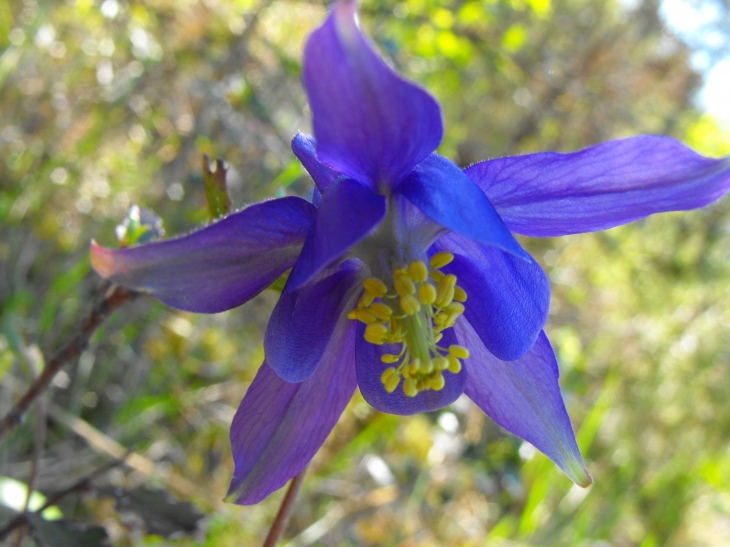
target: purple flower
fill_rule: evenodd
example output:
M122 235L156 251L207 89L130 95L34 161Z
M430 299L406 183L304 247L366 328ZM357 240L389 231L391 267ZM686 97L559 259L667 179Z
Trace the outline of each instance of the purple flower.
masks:
M124 286L146 291L175 308L211 314L236 307L255 296L291 267L289 279L269 322L264 343L266 358L235 416L230 433L236 470L229 491L237 503L255 504L297 474L321 446L356 389L379 411L404 415L443 408L465 393L500 426L533 444L553 460L572 480L584 487L590 483L559 389L557 361L543 328L547 318L550 296L548 278L511 234L547 237L606 229L659 212L697 208L716 200L730 188L730 159L706 159L669 138L645 136L609 142L570 154L544 153L485 161L464 170L434 152L443 137L440 107L428 93L398 76L378 56L357 27L355 2L336 4L326 22L311 35L305 49L303 75L312 110L315 139L302 133L293 138L293 150L316 182L314 205L294 196L256 204L185 237L114 251L92 244L92 264L100 274Z

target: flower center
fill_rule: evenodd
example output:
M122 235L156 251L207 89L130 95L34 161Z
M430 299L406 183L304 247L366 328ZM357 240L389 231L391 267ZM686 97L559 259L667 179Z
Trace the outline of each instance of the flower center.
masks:
M469 357L468 349L455 344L445 348L438 345L443 331L452 327L463 312L467 295L463 288L456 285L457 279L453 274L444 274L440 269L452 262L455 256L448 252L440 252L432 255L428 267L423 261L417 260L395 269L389 284L376 277L366 278L363 283L364 290L357 307L348 314L349 319L360 321L367 325L364 335L366 341L375 345L400 344L399 354L385 354L381 356L382 362L395 365L382 372L381 380L387 392L393 393L403 379L403 392L410 397L415 397L419 392L431 389L438 391L445 386L444 372L458 373L461 369L461 360Z

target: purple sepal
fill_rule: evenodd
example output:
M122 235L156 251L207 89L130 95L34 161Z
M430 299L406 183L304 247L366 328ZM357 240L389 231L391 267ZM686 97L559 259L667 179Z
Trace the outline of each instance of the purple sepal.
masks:
M348 249L366 237L380 222L386 214L386 200L371 188L351 179L341 178L331 184L323 195L317 211L316 218L307 237L299 258L291 273L285 291L292 291L302 287L318 274L321 270L346 253Z
M343 310L347 307L353 308L355 293L361 290L360 286L362 263L354 258L340 265L335 272L320 280L308 284L296 291L285 291L281 296L270 318L265 335L264 346L267 363L283 381L294 383L303 381L312 376L320 362Z
M455 254L455 260L443 271L457 275L457 283L465 289L468 299L465 303L464 315L489 351L501 360L509 361L520 358L532 348L547 319L550 302L550 287L548 278L537 262L523 260L501 250L452 233L439 239L433 250L447 250Z
M316 143L313 137L305 133L300 132L296 134L291 143L292 149L294 153L311 176L320 192L324 192L329 186L333 182L342 175L320 161L316 155Z
M92 241L91 256L92 265L98 273L120 285L149 293L172 307L200 313L216 313L239 306L267 287L295 263L312 224L316 210L309 202L297 197L286 197L256 204L230 215L215 223L182 237L129 248L113 249L102 248Z
M571 423L562 398L558 381L558 366L551 346L545 333L541 332L533 348L520 359L512 361L502 361L493 356L484 346L467 321L458 322L455 329L461 344L469 348L471 354L465 363L469 370L465 393L491 418L499 425L511 433L529 442L552 460L578 485L586 487L592 482L577 445Z
M416 205L425 215L438 224L453 231L486 244L494 246L529 261L530 257L519 244L502 221L492 205L480 188L452 162L445 158L436 154L432 154L417 166L410 175L394 190Z
M314 376L303 382L294 384L281 380L267 364L263 364L235 414L230 433L235 470L228 494L238 504L247 505L257 503L282 486L304 468L325 440L350 400L357 386L354 359L355 323L343 317Z
M396 366L392 364L386 364L381 361L381 356L386 353L398 354L400 350L400 345L387 345L377 346L366 341L363 337L365 325L359 324L356 345L356 359L357 379L360 390L365 400L377 410L391 414L400 415L409 415L436 410L444 407L456 400L464 391L467 380L466 366L457 375L444 370L445 387L440 391L429 390L418 393L415 397L407 397L403 391L403 379L393 393L386 392L380 377L386 368ZM449 329L444 331L443 339L438 343L444 348L457 343L453 330Z
M705 206L725 194L730 188L730 157L715 159L703 157L671 138L651 136L639 136L605 143L568 154L550 152L503 158L478 163L465 171L484 191L510 230L517 233L539 237L549 237L607 229L660 212L692 209Z
M436 149L441 140L443 132L440 109L437 102L424 90L404 80L386 65L369 44L356 25L356 2L343 2L335 4L325 23L310 36L305 48L303 66L303 78L312 111L314 132L317 142L317 156L335 169L356 179L376 185L398 182L419 162Z

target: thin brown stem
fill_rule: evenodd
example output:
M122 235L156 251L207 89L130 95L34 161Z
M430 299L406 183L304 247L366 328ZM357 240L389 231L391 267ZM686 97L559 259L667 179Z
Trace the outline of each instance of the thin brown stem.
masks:
M306 466L299 474L294 477L290 483L289 487L264 543L262 547L275 547L283 533L290 515L292 511L299 491L304 480L307 470Z
M131 453L131 449L120 459L115 460L106 464L87 476L83 477L65 489L58 492L52 496L37 510L31 514L39 514L57 503L62 499L71 494L88 490L94 480L114 468L124 464L127 457ZM28 513L21 513L0 530L0 542L6 537L16 528L27 523L27 517Z
M7 434L21 423L23 415L32 405L41 393L45 391L61 368L88 348L90 339L99 327L113 312L126 303L134 299L139 293L117 286L110 287L105 295L94 307L79 330L70 341L50 358L39 377L35 380L26 393L0 421L0 439L4 438Z

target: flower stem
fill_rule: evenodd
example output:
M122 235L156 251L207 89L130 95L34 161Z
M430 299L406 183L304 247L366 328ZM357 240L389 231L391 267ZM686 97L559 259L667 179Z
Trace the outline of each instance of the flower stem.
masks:
M305 468L291 480L289 487L264 543L262 547L275 547L283 533L290 515L292 511L299 491L303 482L307 469L307 465Z

